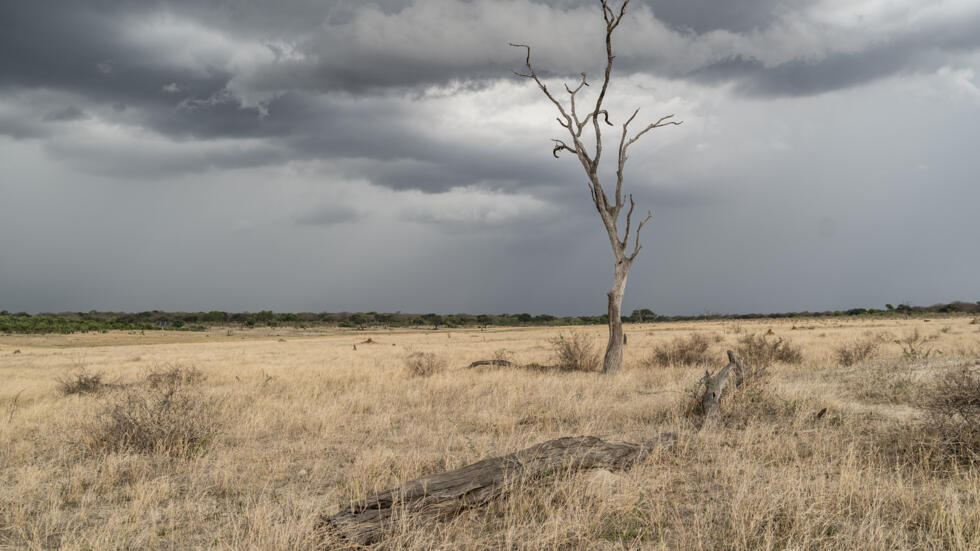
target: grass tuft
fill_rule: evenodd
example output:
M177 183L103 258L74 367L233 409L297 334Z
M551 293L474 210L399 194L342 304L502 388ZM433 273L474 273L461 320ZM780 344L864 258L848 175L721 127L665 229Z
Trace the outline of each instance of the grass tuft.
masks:
M562 335L548 339L553 348L555 367L562 371L598 371L601 364L601 358L599 349L594 339L581 332L572 332L568 336Z
M89 450L96 454L125 452L186 458L194 456L204 451L217 433L216 402L203 395L195 385L204 378L195 368L174 367L151 372L140 382L123 387L103 406L97 420L82 429L82 436Z
M408 355L404 360L405 364L411 375L418 377L428 377L446 370L448 364L446 360L442 357L433 353L427 352L415 352Z
M710 361L708 353L710 346L709 340L704 334L694 333L687 337L678 337L668 343L664 343L655 347L652 355L643 364L648 367L693 366L706 366Z
M59 392L64 396L73 395L95 394L101 392L112 385L103 381L104 375L99 372L89 372L84 368L80 368L71 375L57 380Z
M803 357L801 349L784 338L770 338L766 335L759 335L751 334L740 338L736 347L736 352L739 358L746 364L760 369L768 367L776 363L780 363L796 365L802 363Z

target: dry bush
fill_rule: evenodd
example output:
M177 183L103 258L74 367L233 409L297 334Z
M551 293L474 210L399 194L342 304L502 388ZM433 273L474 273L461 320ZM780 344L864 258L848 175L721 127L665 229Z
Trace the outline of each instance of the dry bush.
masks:
M594 340L590 337L583 333L572 333L567 336L563 335L549 339L549 343L554 347L554 367L562 371L598 371L601 364L600 352Z
M879 347L879 339L873 337L869 337L864 339L842 344L836 347L834 351L834 358L839 365L845 367L849 367L874 357Z
M217 433L216 414L216 402L206 397L193 385L203 378L196 369L172 368L167 370L151 372L141 382L123 387L104 406L97 421L87 426L81 433L90 451L97 453L128 452L143 454L159 454L174 457L190 457L202 452Z
M494 351L492 358L492 362L493 361L500 365L506 365L509 363L516 363L516 355L513 351L503 348L501 348Z
M788 364L800 364L803 360L801 348L782 338L769 339L766 335L749 334L739 339L736 348L736 353L743 363L755 369L765 368L778 362Z
M411 375L421 377L427 377L443 371L447 368L447 361L443 358L433 353L425 352L415 352L408 355L404 361Z
M907 361L912 362L928 359L934 352L941 354L941 351L934 351L933 349L926 347L926 344L938 338L938 335L924 336L917 327L911 332L904 337L893 342L901 346L903 358Z
M169 387L183 385L196 385L204 380L204 375L200 370L192 366L186 367L179 364L174 364L169 366L158 367L149 371L144 378L144 384L152 388Z
M658 366L656 367L706 365L709 361L708 352L710 344L706 337L697 333L693 333L688 338L680 337L676 338L670 342L661 344L655 347L652 356L645 362L645 366Z
M937 441L942 452L949 458L969 463L974 463L980 460L980 375L966 366L945 371L934 383L922 391L921 405L927 413L925 427Z
M83 368L80 368L71 375L67 377L57 379L58 389L62 395L91 394L100 392L112 385L103 381L103 373L96 372L90 373Z

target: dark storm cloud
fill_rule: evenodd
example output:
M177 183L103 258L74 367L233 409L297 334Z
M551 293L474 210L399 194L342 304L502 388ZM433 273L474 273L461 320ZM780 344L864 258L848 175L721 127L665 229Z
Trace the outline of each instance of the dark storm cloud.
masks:
M408 136L398 107L375 102L368 110L349 103L340 107L321 100L339 92L412 95L423 86L460 79L478 88L508 75L521 59L505 43L511 40L531 40L542 71L572 72L595 63L594 49L577 43L597 33L595 1L511 2L508 13L492 2L408 1L371 2L297 0L288 4L172 2L137 4L91 0L73 3L70 10L58 2L9 2L0 7L0 91L43 88L67 91L78 97L78 106L51 106L44 120L65 109L89 110L89 105L126 107L121 123L140 125L175 139L274 138L292 152L264 157L271 162L312 158L408 159L397 173L382 164L371 178L384 185L438 190L491 177L487 172L502 165L471 149ZM806 95L849 87L908 70L934 70L949 61L945 51L974 51L980 42L980 12L899 30L845 52L833 52L833 43L775 64L755 57L759 53L727 51L725 45L767 41L776 49L793 50L792 35L767 38L765 33L789 20L806 21L815 2L659 0L633 3L633 18L667 24L655 32L673 38L666 50L646 49L643 35L630 38L617 67L626 72L650 72L702 82L737 82L736 90L753 95ZM1 132L22 137L45 133L7 113ZM568 40L566 24L589 31L577 40ZM494 178L509 179L530 168L523 166ZM133 28L143 21L151 31ZM813 23L814 28L825 30L827 23ZM820 40L833 41L833 31Z
M594 0L199 1L39 0L0 3L0 233L25 236L0 243L0 309L116 308L333 309L599 312L604 306L609 250L575 158L552 159L549 138L561 135L548 101L510 73L523 60L510 41L530 42L541 75L564 76L601 67L601 18ZM922 300L968 299L980 269L967 251L979 229L968 211L976 197L977 89L980 7L965 0L892 2L827 0L636 0L616 37L617 62L609 106L614 119L642 105L642 118L675 111L686 125L651 135L634 149L626 177L641 211L654 210L627 300L665 312L826 308L870 300ZM939 276L930 267L954 256L960 264ZM929 259L909 266L907 249L922 251Z

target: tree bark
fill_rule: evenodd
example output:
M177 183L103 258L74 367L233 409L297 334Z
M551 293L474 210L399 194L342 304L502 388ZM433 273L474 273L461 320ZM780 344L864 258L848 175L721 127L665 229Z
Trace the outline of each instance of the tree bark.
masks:
M720 401L728 384L731 374L735 372L735 387L741 386L745 374L742 364L733 351L727 350L729 363L716 374L712 376L708 371L703 379L705 390L701 398L704 423L702 428L718 417L720 413Z
M646 457L656 449L670 447L676 440L674 433L662 433L654 440L640 444L605 441L592 436L567 437L548 441L508 455L490 458L457 469L420 478L393 489L373 495L358 503L341 505L340 511L334 515L322 517L318 527L337 534L351 542L364 545L378 541L387 526L391 526L398 514L416 512L453 516L465 508L482 505L500 497L524 482L563 472L598 468L625 469Z
M608 293L608 316L609 338L603 362L603 373L611 374L618 372L622 364L623 350L622 305L628 276L632 261L627 258L619 258L615 267L613 286Z

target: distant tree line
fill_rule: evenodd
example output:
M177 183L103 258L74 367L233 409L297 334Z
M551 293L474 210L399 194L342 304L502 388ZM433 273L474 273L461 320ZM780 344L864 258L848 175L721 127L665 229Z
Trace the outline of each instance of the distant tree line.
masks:
M0 310L0 333L70 333L118 330L169 330L202 331L214 326L271 327L297 327L334 326L346 328L393 328L406 327L431 328L596 325L608 324L607 315L587 316L556 316L545 314L532 315L528 313L505 314L420 314L365 312L280 313L269 311L231 313L220 311L198 312L166 312L157 310L134 313L97 311L30 314L24 312L12 313ZM637 309L621 320L626 323L669 322L703 320L732 320L858 316L915 316L945 314L980 314L980 302L956 302L926 306L898 305L886 304L885 309L861 308L834 311L734 314L705 313L700 315L676 316L660 315L649 309Z

